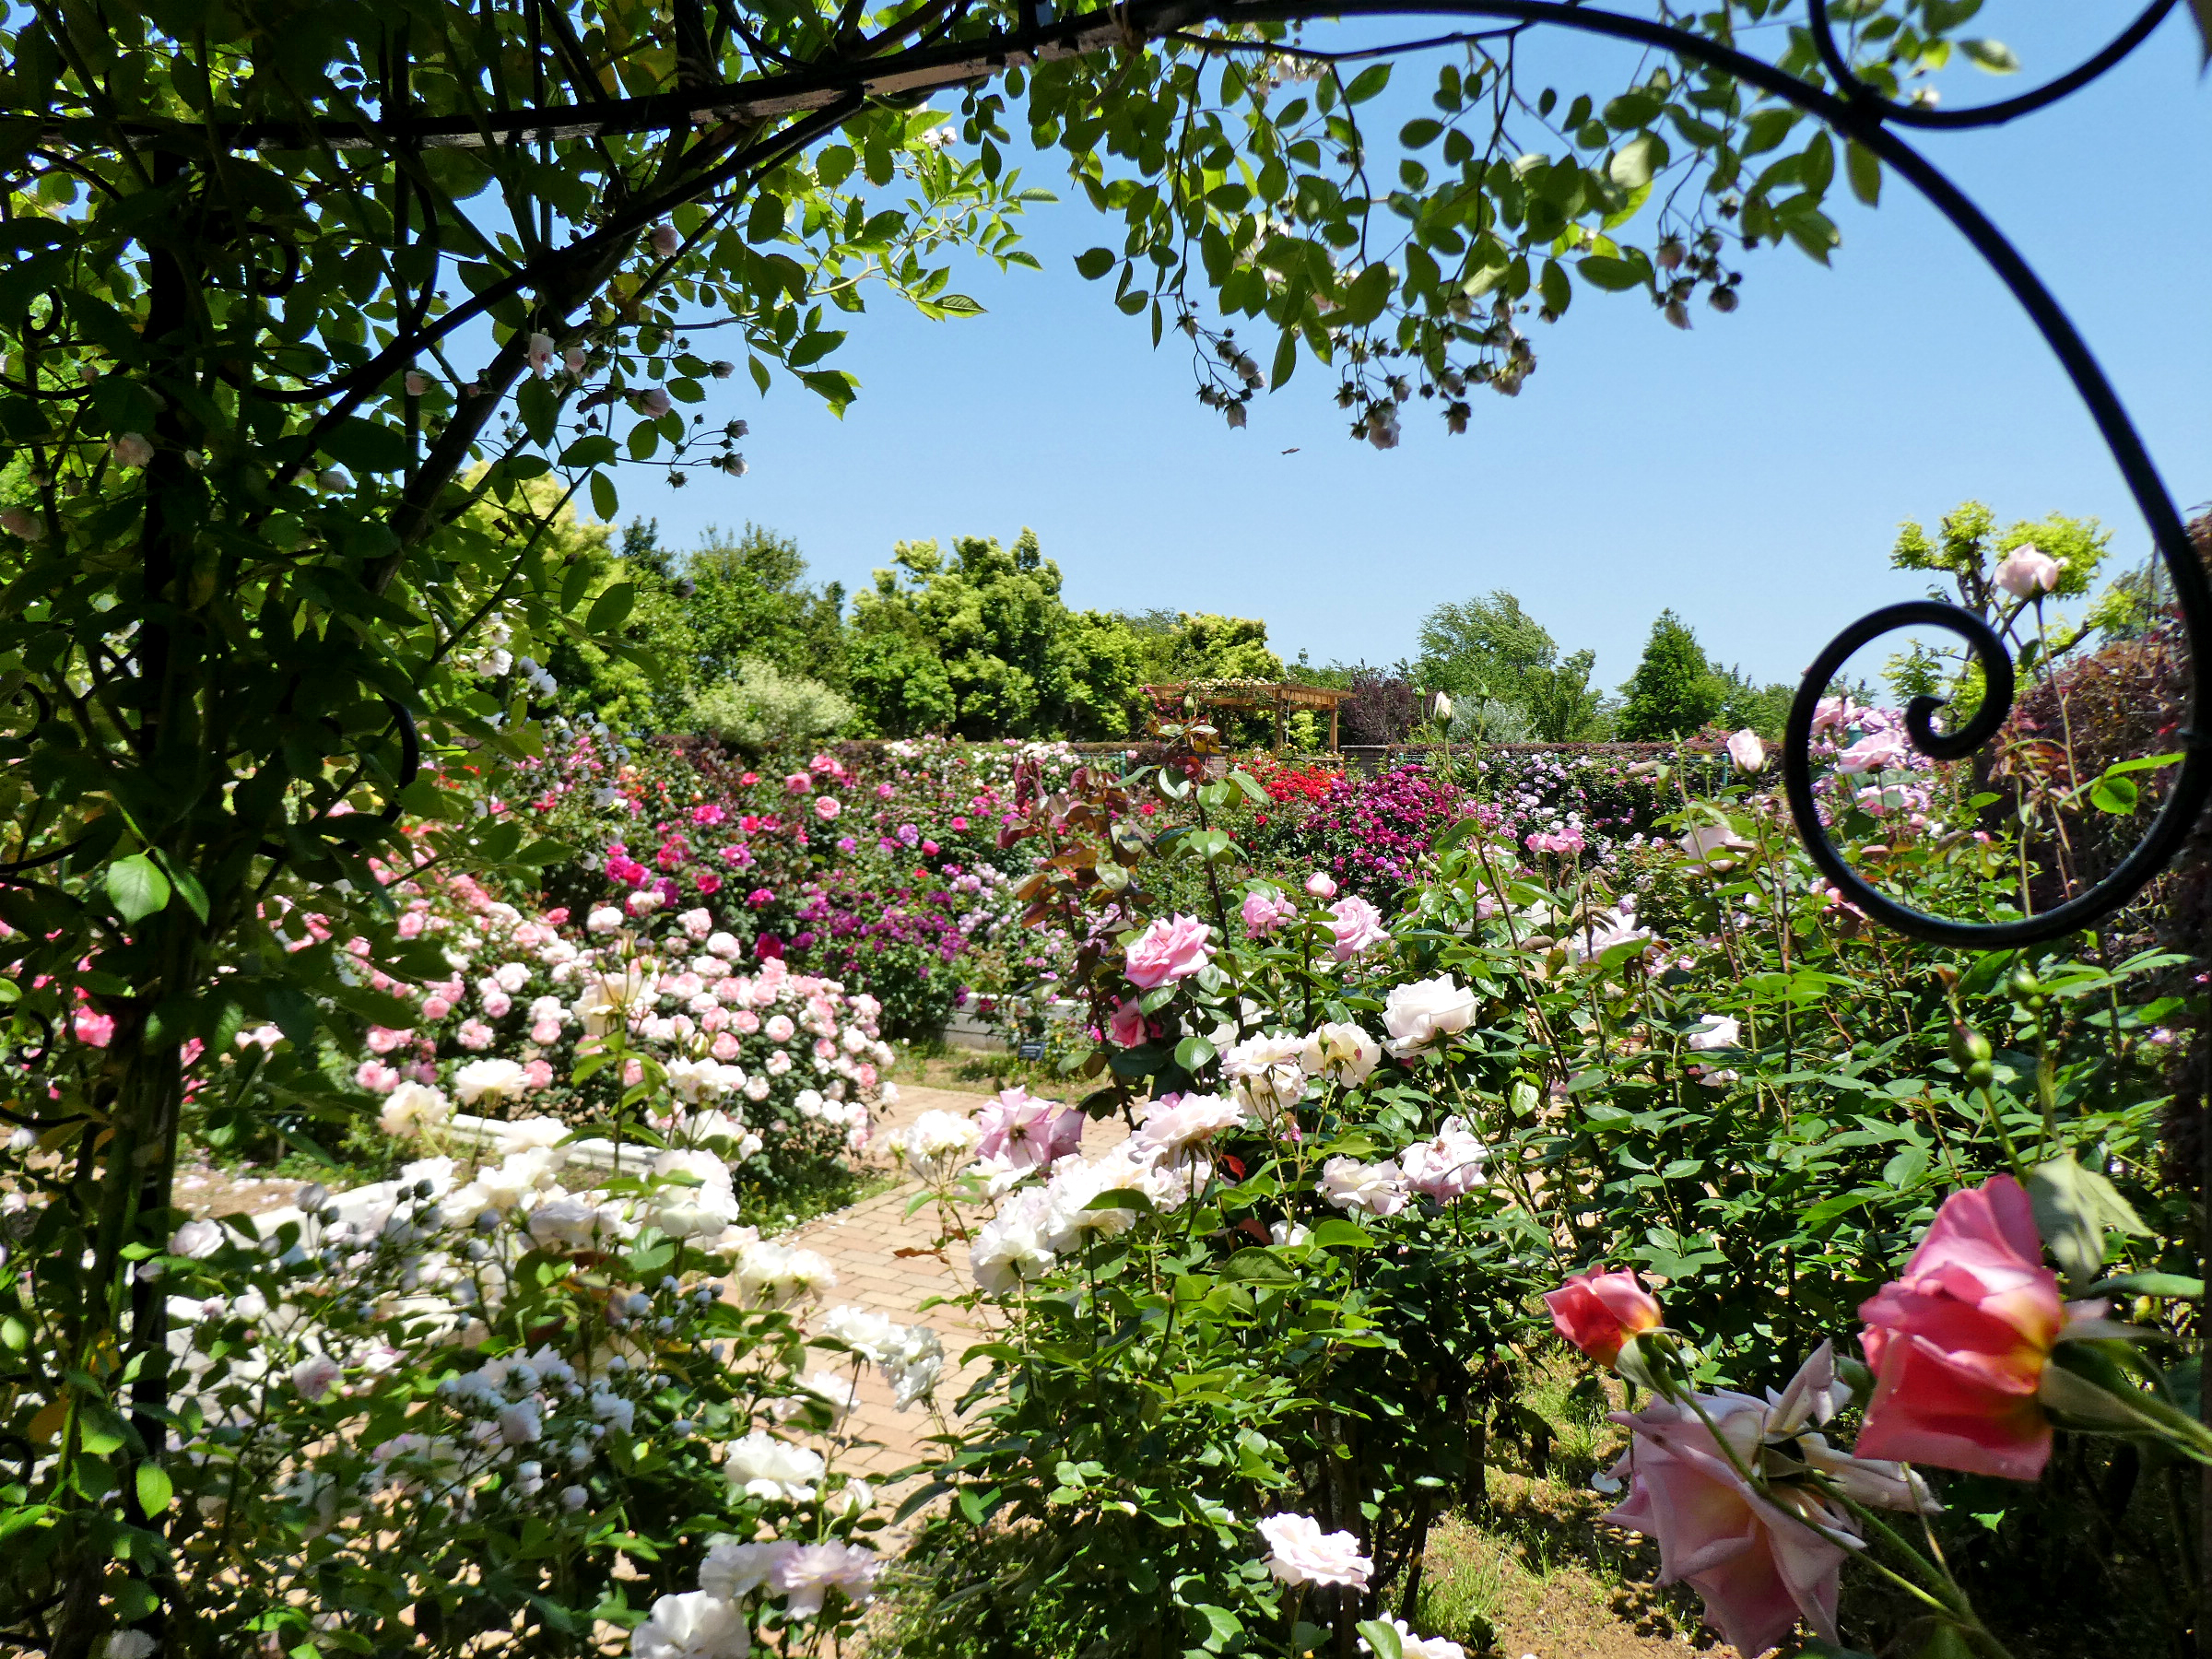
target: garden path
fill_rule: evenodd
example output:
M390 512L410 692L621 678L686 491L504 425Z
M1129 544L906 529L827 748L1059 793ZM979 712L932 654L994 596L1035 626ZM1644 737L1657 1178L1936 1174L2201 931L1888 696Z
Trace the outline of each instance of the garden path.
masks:
M948 1363L936 1397L946 1415L986 1367L982 1359L961 1367L961 1353L995 1334L957 1306L942 1305L924 1311L922 1304L932 1297L954 1297L970 1288L964 1251L957 1244L939 1255L933 1251L942 1222L934 1206L905 1214L920 1183L904 1180L894 1188L794 1230L782 1240L828 1257L840 1280L826 1300L851 1303L909 1324L925 1324L938 1330ZM841 1463L877 1481L932 1454L928 1437L937 1431L927 1411L918 1405L899 1412L888 1386L871 1366L860 1381L858 1404L846 1430L864 1443ZM896 1103L877 1112L874 1147L884 1167L892 1167L891 1140L922 1112L934 1109L969 1115L981 1109L990 1097L933 1088L903 1087ZM1084 1151L1093 1157L1125 1136L1125 1127L1112 1122L1088 1124Z

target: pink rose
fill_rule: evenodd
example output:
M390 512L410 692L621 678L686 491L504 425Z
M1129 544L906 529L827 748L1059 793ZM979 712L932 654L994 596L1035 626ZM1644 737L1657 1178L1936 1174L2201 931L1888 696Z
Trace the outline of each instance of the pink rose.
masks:
M1171 920L1158 920L1148 925L1126 951L1125 972L1132 983L1148 990L1189 976L1206 965L1213 952L1208 926L1195 918L1179 915Z
M541 1057L528 1062L524 1068L524 1088L533 1090L542 1089L550 1086L553 1081L554 1074L550 1064Z
M1109 1022L1107 1035L1110 1041L1118 1047L1132 1048L1141 1045L1147 1038L1147 1021L1137 1002L1118 1000Z
M433 1022L446 1018L453 1010L453 1004L443 996L434 995L425 999L421 1012L425 1019Z
M622 1080L626 1087L635 1086L643 1079L643 1069L641 1062L634 1057L625 1062L622 1074Z
M783 781L787 792L795 794L809 794L813 788L813 780L807 772L800 771L786 775Z
M397 1088L401 1075L392 1067L372 1060L364 1062L357 1070L354 1079L359 1087L375 1093L389 1093Z
M2023 544L2003 560L1994 573L1995 582L2007 595L2024 599L2053 591L2061 574L2061 563L2030 544Z
M1254 937L1265 937L1279 927L1296 919L1298 912L1296 903L1285 896L1269 892L1254 891L1246 895L1239 912L1248 934Z
M1341 899L1330 907L1334 940L1333 954L1337 961L1347 961L1389 937L1377 909L1366 900L1354 895Z
M88 1045L104 1049L112 1041L115 1025L114 1017L88 1008L79 1008L73 1017L73 1030L77 1039Z
M2029 1198L2013 1177L1999 1174L1978 1189L1955 1193L1947 1199L1899 1277L1862 1305L1862 1347L1877 1381L1856 1446L1860 1453L2031 1482L2039 1477L2050 1455L2053 1431L2037 1396L2053 1349L2069 1321L2055 1274L2042 1265L2042 1246ZM2093 1317L2105 1310L2102 1303L2083 1305L2079 1312Z
M1311 874L1304 884L1305 891L1313 898L1325 900L1333 898L1337 890L1337 883L1324 872L1316 871Z
M489 1048L496 1039L496 1034L490 1027L473 1018L464 1021L456 1033L456 1040L463 1048L479 1052Z
M836 819L841 812L841 805L835 797L827 795L817 796L814 806L814 811L818 819L826 822Z
M1556 1332L1586 1355L1609 1368L1614 1364L1627 1338L1664 1325L1664 1313L1655 1299L1642 1288L1633 1270L1591 1272L1571 1276L1559 1289L1545 1294Z
M1632 1451L1618 1469L1634 1477L1630 1498L1601 1520L1654 1536L1660 1545L1662 1583L1688 1582L1703 1597L1706 1621L1747 1659L1756 1659L1786 1640L1800 1617L1827 1641L1835 1642L1838 1577L1847 1551L1745 1483L1706 1426L1688 1408L1661 1400L1639 1414L1611 1414L1633 1431ZM1746 1396L1719 1394L1701 1400L1740 1456L1758 1456L1765 1407ZM1848 1526L1825 1512L1822 1524L1842 1533Z
M725 1030L716 1036L712 1046L712 1053L714 1058L725 1064L735 1060L741 1051L739 1042L734 1034Z
M534 1024L529 1033L531 1041L541 1045L550 1045L558 1041L562 1028L559 1019L545 1019Z
M1904 735L1892 730L1869 733L1838 755L1835 764L1838 772L1854 774L1900 767L1905 765L1910 752Z

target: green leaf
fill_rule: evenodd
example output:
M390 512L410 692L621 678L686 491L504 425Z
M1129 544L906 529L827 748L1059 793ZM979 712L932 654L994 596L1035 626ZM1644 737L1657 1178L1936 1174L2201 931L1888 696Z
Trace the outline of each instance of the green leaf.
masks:
M159 1464L147 1462L137 1465L135 1480L136 1493L141 1509L147 1516L151 1517L165 1512L173 1500L173 1487L170 1477Z
M1246 1247L1236 1252L1220 1268L1219 1277L1226 1281L1247 1283L1287 1285L1298 1283L1298 1274L1277 1259L1271 1251L1256 1247Z
M2198 1278L2160 1272L2142 1272L2106 1278L2089 1286L2085 1294L2094 1296L2110 1294L2195 1299L2204 1295L2204 1281Z
M593 474L589 488L594 512L602 522L613 522L619 510L618 494L615 483L608 474L602 472Z
M587 630L595 635L610 634L627 619L635 603L636 590L633 583L620 582L610 586L594 601L586 621Z
M1846 142L1845 152L1846 171L1853 193L1860 201L1870 206L1878 205L1881 183L1881 164L1875 153L1855 140Z
M2084 1168L2068 1155L2037 1165L2028 1172L2026 1185L2038 1227L2050 1252L2071 1285L2085 1286L2101 1277L2105 1232L2107 1229L2139 1237L2148 1231L2132 1207L2102 1173Z
M1593 254L1581 259L1576 266L1584 280L1600 288L1609 291L1624 291L1641 286L1644 279L1642 272L1630 261L1614 256Z
M106 890L120 914L127 923L135 923L165 908L171 897L171 885L148 855L137 853L109 864L105 877Z
M2128 779L2112 777L2108 774L2100 777L2091 788L2089 797L2092 804L2101 811L2115 816L2131 816L2136 809L2140 794L2137 786Z
M208 897L203 885L192 871L179 867L167 855L156 850L154 855L163 874L169 877L176 892L203 924L208 920L210 908Z
M824 148L816 159L817 181L825 189L835 189L851 174L855 164L855 155L852 147L842 145L832 145Z
M2212 0L2191 0L2192 15L2199 32L2202 51L2201 63L2212 65Z
M1406 149L1420 149L1435 140L1443 132L1443 124L1432 119L1421 118L1408 122L1401 130L1401 143Z
M2021 66L2017 55L2000 41L1986 37L1957 40L1956 45L1975 65L1989 73L2002 75L2017 74Z
M1337 1217L1318 1221L1311 1230L1305 1242L1326 1249L1374 1249L1379 1241L1362 1227L1344 1218Z
M409 446L404 430L359 418L342 419L323 440L322 450L339 464L360 473L397 471L406 465Z
M1403 1659L1403 1643L1394 1624L1382 1620L1362 1620L1355 1628L1358 1635L1362 1639L1376 1659Z
M1369 100L1382 93L1387 86L1392 71L1391 63L1383 62L1375 64L1360 73L1345 90L1345 98L1347 104L1358 104Z
M1174 1050L1176 1064L1187 1072L1194 1072L1216 1058L1217 1052L1213 1044L1205 1037L1194 1035L1182 1039Z
M1656 171L1666 163L1667 150L1665 142L1654 134L1644 133L1618 150L1608 164L1607 172L1612 182L1624 190L1633 191L1650 183Z
M1116 256L1110 251L1102 247L1091 249L1076 256L1075 263L1078 273L1088 280L1098 280L1107 274L1116 263Z

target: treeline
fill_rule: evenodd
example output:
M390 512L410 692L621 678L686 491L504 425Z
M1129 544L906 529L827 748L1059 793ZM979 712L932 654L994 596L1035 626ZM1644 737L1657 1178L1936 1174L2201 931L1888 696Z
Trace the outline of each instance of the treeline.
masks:
M654 524L632 523L616 545L609 528L562 524L565 557L592 564L595 587L633 586L626 655L566 644L548 664L564 712L634 730L710 732L747 747L830 735L1114 738L1142 735L1151 709L1144 686L1175 681L1293 681L1347 690L1339 724L1345 743L1662 740L1716 725L1779 736L1794 690L1716 661L1673 609L1660 613L1631 676L1614 691L1593 684L1594 652L1562 646L1508 591L1437 606L1420 620L1416 656L1394 665L1284 663L1269 645L1265 620L1185 612L1074 610L1062 600L1062 572L1026 528L1008 547L990 536L900 543L868 588L849 595L839 582L812 586L796 543L755 526L732 538L711 529L701 546L681 554L661 545ZM2110 540L2093 520L2020 521L2001 533L1987 507L1966 502L1930 535L1908 523L1891 553L1892 566L1951 580L1929 591L2009 628L2029 601L1976 574L2011 555L2041 555L2053 572L2037 597L2086 598ZM2078 626L2053 614L2033 650L2055 657L2094 633L2121 638L2156 608L2142 574L2115 581ZM1891 660L1887 675L1899 700L1939 688L1969 708L1978 690L1963 663L1917 646ZM1271 718L1225 715L1236 742L1269 741ZM1288 723L1292 747L1315 747L1326 725L1303 712Z

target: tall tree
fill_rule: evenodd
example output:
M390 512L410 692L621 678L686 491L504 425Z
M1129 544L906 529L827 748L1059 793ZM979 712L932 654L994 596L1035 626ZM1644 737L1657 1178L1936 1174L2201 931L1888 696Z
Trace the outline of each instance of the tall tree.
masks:
M1623 687L1618 727L1622 737L1631 741L1657 740L1691 735L1721 712L1727 694L1726 683L1712 668L1690 629L1669 608L1655 620L1637 668Z

